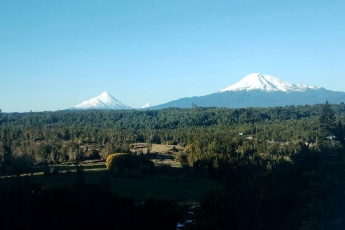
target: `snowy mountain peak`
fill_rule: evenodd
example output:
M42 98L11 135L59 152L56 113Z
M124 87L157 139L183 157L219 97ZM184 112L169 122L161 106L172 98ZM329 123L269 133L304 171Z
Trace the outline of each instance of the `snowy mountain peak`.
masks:
M98 96L89 100L86 100L79 104L73 107L73 109L130 109L132 108L124 104L112 96L106 91L105 91Z
M147 108L151 107L148 101L146 104L141 107L142 108Z
M113 97L106 91L102 92L99 96L99 97L103 97L107 98L108 97Z
M253 73L244 77L243 79L236 83L220 91L220 92L231 91L245 91L258 90L268 92L280 91L284 92L288 92L305 91L308 89L317 89L317 87L308 86L300 84L293 84L286 82L283 81L273 76L269 75L262 75L259 73Z
M114 101L116 105L117 104L122 103L120 102L109 94L107 91L104 91L104 92L100 94L100 95L96 98L100 101L106 104L114 104Z

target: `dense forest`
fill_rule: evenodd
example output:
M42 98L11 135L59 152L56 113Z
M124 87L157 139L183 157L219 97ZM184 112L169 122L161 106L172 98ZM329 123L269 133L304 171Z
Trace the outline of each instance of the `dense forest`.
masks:
M146 110L66 111L26 113L0 113L0 170L2 175L17 175L28 172L35 166L66 163L94 159L105 160L111 153L130 153L133 145L137 143L176 145L181 146L183 150L178 153L178 159L182 166L183 172L191 173L195 176L212 178L225 185L224 189L213 191L201 199L192 224L188 229L345 229L345 202L343 198L345 191L345 125L345 104L326 104L264 108L231 109L227 108L198 108L184 109L172 108L160 110ZM37 185L38 195L30 196L23 186L21 181L17 187L21 191L16 198L33 206L39 206L35 200L48 199L51 193L70 193L71 197L92 196L91 192L85 194L80 190L48 191ZM137 206L129 201L128 216L132 211L146 213L145 206ZM154 205L163 209L172 204L166 201L153 201ZM9 198L12 186L2 191L2 198ZM128 222L121 222L119 229L130 229ZM177 210L169 209L174 211L171 216L178 218ZM113 197L110 202L119 202ZM111 208L104 204L100 208ZM93 198L89 198L90 202L96 202ZM108 216L113 213L107 209ZM171 224L175 220L167 219ZM115 214L119 210L112 209ZM101 198L101 203L107 202ZM3 207L2 213L7 213ZM103 221L105 227L108 223ZM7 202L7 207L12 206Z

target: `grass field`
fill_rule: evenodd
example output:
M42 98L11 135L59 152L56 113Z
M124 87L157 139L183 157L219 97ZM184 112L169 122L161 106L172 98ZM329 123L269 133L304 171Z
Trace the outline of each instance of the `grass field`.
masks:
M163 172L158 172L147 174L134 175L117 177L112 176L107 170L104 165L98 164L100 165L84 165L82 174L85 182L87 183L99 185L103 179L110 188L112 193L120 196L124 196L134 198L135 200L142 201L150 197L165 198L172 199L181 203L195 203L203 196L213 189L222 188L221 184L211 179L197 177L182 171L185 169L179 168L170 168ZM32 176L23 175L20 177L27 177L45 186L73 186L77 183L78 175L76 172L76 166L70 165L63 166L54 166L60 172L50 175L44 175L42 172L36 173ZM10 177L8 178L2 178L0 183L9 183L17 177Z
M139 201L143 201L150 197L163 198L169 198L182 203L195 203L203 196L207 194L210 190L221 188L221 184L211 179L198 177L194 175L186 169L182 168L180 163L176 159L176 153L179 149L178 146L168 145L159 145L153 144L151 151L151 155L145 155L155 163L155 169L153 173L143 174L138 173L119 177L114 176L106 169L104 161L85 161L79 164L78 167L82 166L83 171L82 176L85 182L98 185L105 181L112 193L121 196L131 197ZM21 177L27 177L45 186L75 186L78 179L78 173L76 173L77 165L67 164L53 165L46 167L38 167L33 169L32 174L22 174ZM3 184L9 183L17 177L15 176L2 176L0 183ZM140 146L146 146L145 143ZM148 149L144 149L144 153Z

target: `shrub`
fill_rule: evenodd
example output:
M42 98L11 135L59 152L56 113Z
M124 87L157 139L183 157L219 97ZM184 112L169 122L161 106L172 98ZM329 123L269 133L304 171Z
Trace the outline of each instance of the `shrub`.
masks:
M109 155L109 156L106 163L108 169L121 173L147 172L152 171L154 164L153 162L145 158L140 156L136 156L129 154L116 154L113 156Z
M106 165L107 169L112 169L113 167L113 163L114 159L121 155L125 154L123 153L112 153L114 154L109 154L106 159Z

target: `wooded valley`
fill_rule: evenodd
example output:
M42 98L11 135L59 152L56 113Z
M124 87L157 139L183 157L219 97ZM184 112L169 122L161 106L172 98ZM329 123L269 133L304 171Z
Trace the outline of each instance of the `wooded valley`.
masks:
M345 104L326 104L313 105L240 109L195 107L190 109L173 108L158 110L118 110L67 111L24 113L0 113L0 146L1 196L0 228L5 229L40 228L58 229L113 226L117 229L134 229L140 226L150 229L176 229L176 223L182 219L183 213L177 200L150 196L143 204L132 198L115 195L109 190L109 178L129 177L135 180L140 180L141 175L165 174L169 177L178 174L180 178L206 178L215 181L223 186L212 189L198 200L198 206L193 212L193 220L185 229L344 229L345 225L345 135ZM46 187L29 174L40 168L48 168L52 165L71 164L77 165L87 160L105 161L108 156L115 153L134 156L114 161L114 168L108 168L106 176L97 184L90 184L83 180L85 172L77 166L76 183L68 187L64 186ZM181 166L177 168L151 166L145 160L152 160L152 148L154 144L175 146L173 156ZM145 143L146 151L134 148L139 143Z

